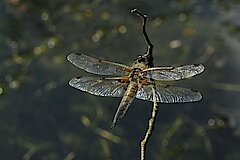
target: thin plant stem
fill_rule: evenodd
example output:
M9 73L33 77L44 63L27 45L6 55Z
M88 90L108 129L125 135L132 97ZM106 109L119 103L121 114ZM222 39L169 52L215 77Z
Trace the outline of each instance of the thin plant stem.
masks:
M141 160L145 160L146 148L146 146L152 134L154 129L154 125L156 121L156 117L158 112L158 105L156 99L156 91L154 86L151 86L153 94L153 106L152 115L150 119L149 118L148 128L145 134L145 136L143 140L141 142Z
M143 56L148 57L149 61L151 62L150 67L153 67L153 54L152 56L153 47L154 47L152 43L151 43L146 31L146 24L148 16L147 15L140 12L139 10L135 8L136 9L133 9L129 12L134 13L135 13L140 17L141 17L143 21L142 24L142 29L145 41L148 47L147 49L147 53Z

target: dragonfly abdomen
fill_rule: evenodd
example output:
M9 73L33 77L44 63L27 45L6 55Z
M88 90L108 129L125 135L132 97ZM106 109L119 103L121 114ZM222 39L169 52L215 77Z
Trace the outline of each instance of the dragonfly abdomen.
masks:
M114 117L113 124L112 122L112 126L111 128L115 127L117 123L120 119L122 119L126 112L128 108L133 101L136 96L138 89L138 83L135 81L131 81L128 86L126 91L125 92L120 104L116 113Z
M122 102L127 102L131 100L129 99L134 99L138 90L138 83L134 81L133 81L129 83L127 90L126 90L121 103L120 102L120 106Z

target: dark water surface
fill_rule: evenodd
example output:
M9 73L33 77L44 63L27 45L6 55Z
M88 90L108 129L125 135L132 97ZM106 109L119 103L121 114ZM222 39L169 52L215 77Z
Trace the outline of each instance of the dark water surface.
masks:
M153 136L150 140L147 149L147 159L162 160L240 160L240 66L240 4L238 0L223 1L219 0L195 0L133 1L119 0L103 1L99 0L85 1L45 0L41 1L33 0L5 0L0 2L0 127L0 159L11 160L21 159L26 160L73 160L131 160L139 159L140 149L139 144L144 135L151 112L152 103L139 100L135 100L124 118L114 130L110 129L111 121L121 98L106 98L94 96L71 88L68 84L69 79L75 76L94 76L78 69L66 60L66 56L72 52L79 52L95 57L130 65L137 56L145 52L146 46L141 31L141 20L135 15L131 15L129 10L136 7L149 15L147 31L154 46L155 65L173 65L202 63L206 68L204 73L189 80L179 81L177 85L195 89L202 93L203 98L200 102L183 104L160 104L157 120Z

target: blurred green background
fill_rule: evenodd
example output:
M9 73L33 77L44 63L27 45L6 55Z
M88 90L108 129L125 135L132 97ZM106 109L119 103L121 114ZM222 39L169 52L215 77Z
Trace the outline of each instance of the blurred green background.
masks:
M147 50L141 31L141 19L135 15L130 14L130 9L137 8L149 16L147 28L150 38L155 47L154 51L155 65L174 65L200 63L204 64L206 68L204 73L190 80L181 81L176 84L202 92L203 98L200 102L183 104L160 104L157 120L154 132L147 147L147 159L156 160L240 160L240 75L240 0L148 0L107 0L78 0L1 0L0 5L0 127L0 159L7 160L73 160L126 160L140 159L140 143L145 133L151 113L152 103L139 100L135 100L124 118L114 130L110 129L111 122L120 100L119 98L97 97L70 87L67 82L73 77L81 75L95 76L78 69L66 60L66 56L72 52L78 52L99 58L130 65L138 55L142 54Z

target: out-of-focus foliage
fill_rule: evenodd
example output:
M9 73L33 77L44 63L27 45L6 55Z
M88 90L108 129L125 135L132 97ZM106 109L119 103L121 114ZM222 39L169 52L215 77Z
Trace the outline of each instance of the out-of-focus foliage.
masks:
M225 1L221 0L201 1L180 0L149 1L145 0L139 1L114 0L108 1L97 0L85 1L45 0L41 1L33 0L2 0L0 4L0 124L0 158L11 160L20 159L65 160L138 159L140 152L139 142L143 137L151 111L152 103L136 100L133 104L127 114L116 129L110 130L111 121L120 99L98 97L78 91L68 86L68 81L72 76L87 75L66 61L66 56L72 52L80 52L96 57L130 65L137 56L144 53L146 48L141 31L141 20L136 16L130 14L129 10L136 7L149 15L147 30L154 46L155 65L170 65L200 63L205 65L206 71L201 75L189 80L181 81L177 84L201 91L204 97L201 102L184 104L160 104L156 128L147 148L147 158L160 160L181 159L197 159L240 160L240 104L238 99L240 95L240 41L240 4L238 0Z

